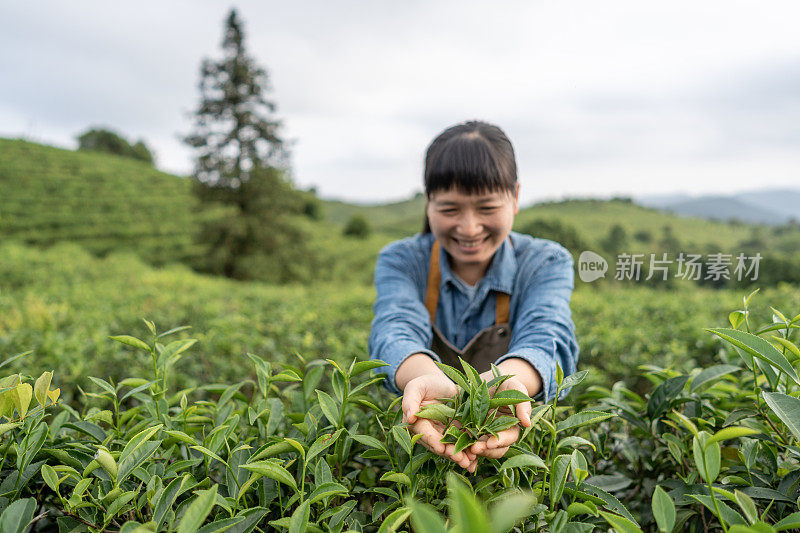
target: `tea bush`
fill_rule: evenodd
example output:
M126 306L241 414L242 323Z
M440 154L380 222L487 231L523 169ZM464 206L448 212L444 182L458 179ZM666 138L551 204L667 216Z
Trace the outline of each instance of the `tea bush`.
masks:
M577 435L582 428L614 416L606 412L588 409L576 414L554 404L537 406L533 418L537 430L527 430L503 461L486 459L472 480L457 472L455 464L421 448L403 423L398 400L385 392L370 371L384 365L376 361L354 361L349 365L298 357L298 363L277 366L249 353L258 379L230 385L171 390L169 370L191 349L194 339L165 340L183 328L158 334L153 323L145 321L150 334L148 342L126 334L112 338L146 353L152 361L151 379L127 378L117 383L94 377L79 411L64 404L52 405L59 395L50 391L50 372L40 377L32 388L26 375L14 374L3 379L0 504L2 531L23 531L33 521L35 531L57 527L63 531L250 531L284 527L290 531L399 530L408 518L417 499L444 509L452 499L447 490L476 494L488 503L514 496L516 519L544 524L567 512L566 493L592 511L588 524L610 520L636 521L614 497L601 489L582 485L594 458L587 441ZM471 384L464 397L467 406L480 404L486 412L476 419L482 424L491 410L529 398L507 398L501 394L489 399L489 385L476 383L477 372L467 365L464 374L450 370L459 382ZM586 372L560 380L561 389L577 384ZM468 501L473 511L481 509L476 499ZM34 395L39 405L29 410ZM468 407L461 415L473 418ZM489 423L489 432L500 428Z
M357 283L274 286L258 283L240 283L201 276L180 265L154 269L132 255L114 254L99 260L75 245L62 244L43 250L6 243L0 247L0 354L32 350L39 369L56 369L62 381L73 385L63 389L62 398L71 402L77 385L88 386L88 374L119 380L148 370L148 361L132 350L119 350L107 342L108 336L124 330L138 337L149 334L139 317L147 316L159 324L192 324L192 337L199 339L191 358L176 363L176 386L184 387L211 382L229 382L255 376L245 352L257 353L269 361L289 361L295 351L343 361L366 354L374 289ZM592 370L586 380L599 384L626 379L630 388L643 395L650 383L631 369L655 361L682 371L712 363L720 346L698 326L720 324L740 298L739 292L705 289L670 293L641 287L600 289L584 285L574 292L572 307L581 354L581 367ZM785 285L765 291L761 300L781 308L800 308L800 289ZM770 310L766 304L756 302L756 317ZM24 371L25 366L14 364L14 370Z
M118 380L92 378L76 408L62 402L50 371L35 378L19 373L3 376L0 390L0 531L165 531L404 531L584 531L780 531L799 528L800 440L800 350L792 338L800 322L774 309L772 322L756 328L748 297L729 317L731 328L711 328L706 334L725 341L718 362L687 372L650 366L643 373L654 384L644 396L619 383L609 387L587 383L587 370L558 379L559 390L572 389L567 402L557 400L534 407L531 424L502 460L481 458L474 476L423 448L403 423L398 401L380 386L379 361L296 360L279 364L249 353L256 377L231 384L175 388L173 372L180 359L191 360L195 343L182 328L159 333L153 323L145 320L146 336L117 335L112 338L140 352L150 362L151 374ZM419 414L461 423L448 434L464 447L481 433L494 432L506 422L497 409L526 399L490 391L504 378L496 374L487 384L468 366L446 370L462 391L452 402Z

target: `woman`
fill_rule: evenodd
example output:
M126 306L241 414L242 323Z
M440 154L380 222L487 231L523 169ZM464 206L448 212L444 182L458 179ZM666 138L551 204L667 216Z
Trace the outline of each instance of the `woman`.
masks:
M388 362L386 386L403 397L403 417L413 432L423 434L420 443L474 473L479 457L500 458L519 437L520 425L478 442L462 452L454 453L454 445L441 443L443 425L414 416L422 406L456 395L457 387L436 365L435 361L458 366L459 356L472 364L486 381L491 379L490 363L495 363L503 374L514 375L500 387L519 390L531 396L549 400L555 393L555 371L557 362L567 375L574 373L579 353L568 303L574 284L573 262L569 253L557 243L512 232L514 216L518 211L519 188L513 146L499 127L475 121L455 125L438 135L428 148L425 161L426 222L423 233L389 244L379 254L374 275L377 294L369 343L371 358ZM530 427L531 406L528 402L515 407L521 425Z

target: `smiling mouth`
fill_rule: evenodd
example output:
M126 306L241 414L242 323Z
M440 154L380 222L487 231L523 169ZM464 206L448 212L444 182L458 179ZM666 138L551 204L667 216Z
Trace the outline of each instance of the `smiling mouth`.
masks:
M453 238L454 241L462 248L466 250L477 249L490 237L488 236L478 239L465 240Z

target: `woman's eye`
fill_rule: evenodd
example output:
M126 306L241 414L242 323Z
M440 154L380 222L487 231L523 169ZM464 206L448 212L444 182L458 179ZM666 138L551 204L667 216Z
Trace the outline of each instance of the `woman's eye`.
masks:
M457 210L453 209L446 209L444 210L440 210L440 213L447 215L455 214Z

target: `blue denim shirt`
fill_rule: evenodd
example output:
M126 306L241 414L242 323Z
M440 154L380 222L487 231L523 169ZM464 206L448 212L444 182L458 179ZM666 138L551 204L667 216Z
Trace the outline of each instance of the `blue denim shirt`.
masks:
M542 377L544 397L549 401L556 394L555 374L557 361L567 376L575 371L579 353L569 303L574 284L573 260L568 251L555 242L510 232L513 248L507 239L494 255L484 278L478 283L475 298L470 301L461 280L451 271L445 249L440 248L441 289L435 320L437 326L449 342L461 350L481 330L493 324L495 319L495 290L510 293L510 325L512 334L508 353L500 357L495 364L512 357L522 358L534 366ZM423 352L440 362L440 358L430 350L433 334L425 302L430 253L434 237L428 232L396 241L383 248L378 256L375 273L377 295L368 347L371 359L380 359L390 365L382 369L389 375L385 383L390 392L401 394L395 383L395 374L402 362L412 354Z

